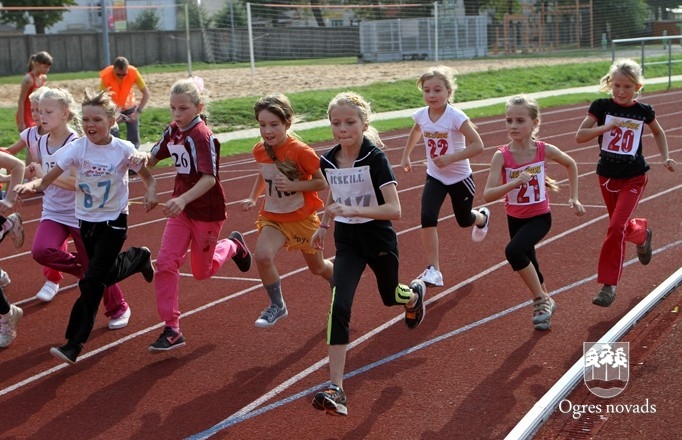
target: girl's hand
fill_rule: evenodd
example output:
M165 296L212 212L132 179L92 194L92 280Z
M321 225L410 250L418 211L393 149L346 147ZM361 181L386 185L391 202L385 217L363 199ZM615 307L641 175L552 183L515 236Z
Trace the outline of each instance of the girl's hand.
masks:
M37 191L33 182L29 182L27 183L21 184L14 186L14 190L17 194L34 193Z
M578 199L569 199L568 203L570 208L574 209L576 215L580 217L581 216L585 214L585 209L581 203Z
M35 178L42 178L46 174L43 169L41 164L39 163L33 162L29 165L30 175L31 175Z
M519 183L519 187L521 185L527 184L530 181L533 176L529 171L525 170L523 172L519 174L517 178Z
M677 163L676 162L674 159L667 159L664 163L665 168L669 170L667 171L673 172L677 171L676 170Z
M443 155L433 158L433 162L436 167L441 168L448 166L452 162L448 156L451 156L449 155Z
M311 238L311 246L316 249L321 250L325 249L324 248L324 241L326 234L327 230L324 228L320 227L313 235Z
M176 197L178 198L173 198L166 202L164 206L163 212L165 216L170 217L175 217L182 213L186 205L182 197Z
M296 184L291 180L282 174L278 173L275 178L274 183L276 190L283 192L294 192L295 190L294 185Z
M401 161L401 168L406 172L411 172L412 170L411 162L408 156Z
M141 165L145 166L148 164L150 157L150 153L144 152L136 152L129 159L131 164L136 165L143 164Z
M247 211L255 207L256 203L255 201L249 198L248 199L244 199L241 204L242 205L242 209L243 211Z
M326 213L327 213L331 222L336 216L353 217L356 215L352 210L352 207L337 203L333 203L328 205L326 209Z
M143 205L145 209L145 212L149 212L153 209L158 205L158 198L155 190L153 191L148 191L145 195L144 199L143 200Z

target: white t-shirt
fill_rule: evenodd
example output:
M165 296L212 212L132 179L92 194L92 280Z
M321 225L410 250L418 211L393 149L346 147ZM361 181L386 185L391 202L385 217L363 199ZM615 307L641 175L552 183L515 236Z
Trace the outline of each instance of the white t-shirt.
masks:
M128 184L128 168L138 172L142 165L133 166L130 162L130 158L136 151L134 145L127 141L112 136L112 143L105 145L95 145L85 137L75 141L58 155L57 164L60 168L65 169L74 166L76 170L76 217L81 220L92 222L102 222L118 218L120 214L127 214L129 193Z
M464 112L448 104L444 113L436 122L431 121L428 107L421 108L413 114L413 120L420 126L426 150L427 166L427 174L446 185L450 185L466 179L472 172L468 159L461 160L439 169L433 162L432 158L461 151L466 148L466 141L464 136L459 130L463 123L470 119Z

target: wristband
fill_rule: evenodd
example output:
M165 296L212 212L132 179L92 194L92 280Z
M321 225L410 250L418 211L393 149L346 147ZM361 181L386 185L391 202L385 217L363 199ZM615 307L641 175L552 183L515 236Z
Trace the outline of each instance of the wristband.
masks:
M142 113L142 109L139 107L137 107L136 110L137 113Z
M319 227L325 229L329 229L330 227L330 225L328 224L320 224Z

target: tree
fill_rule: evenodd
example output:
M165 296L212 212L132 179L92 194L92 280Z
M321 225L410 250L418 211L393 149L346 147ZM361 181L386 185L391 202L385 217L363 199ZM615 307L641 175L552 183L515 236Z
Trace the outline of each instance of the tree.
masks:
M159 26L160 18L155 9L145 9L135 18L134 22L130 24L130 30L158 30Z
M66 7L76 5L76 0L2 0L2 7L11 7L24 8L31 7L31 9L5 11L0 16L0 23L13 24L22 29L33 21L37 34L44 34L48 28L62 20L65 9L32 9L43 7Z

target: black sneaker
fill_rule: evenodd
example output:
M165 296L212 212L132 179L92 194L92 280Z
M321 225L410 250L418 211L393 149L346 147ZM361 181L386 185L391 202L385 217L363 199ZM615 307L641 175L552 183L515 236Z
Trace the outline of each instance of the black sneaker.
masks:
M252 259L251 253L246 245L243 237L241 233L237 231L234 231L229 235L229 239L237 243L239 248L236 254L232 258L241 272L246 272L250 269L251 265Z
M425 300L426 287L424 283L421 279L416 279L411 282L409 286L412 291L418 295L417 301L412 308L405 307L405 322L408 327L412 329L420 325L425 315L425 311L424 298Z
M185 341L183 336L181 332L175 332L171 327L166 326L163 332L157 340L153 343L148 346L148 350L151 352L156 352L167 351L179 348L185 346Z
M70 364L74 364L76 360L82 349L82 344L76 343L69 340L66 344L60 347L53 347L50 349L50 353L57 358L62 360Z
M652 249L651 245L652 235L652 230L649 228L647 228L646 233L646 237L645 242L640 246L639 244L637 247L637 255L639 260L642 265L648 265L651 260L652 256Z
M315 395L312 402L312 406L316 409L323 411L331 415L347 415L347 400L345 394L341 388L332 384L327 390L319 392Z
M139 247L139 251L145 254L143 259L142 259L140 271L147 282L150 283L153 281L154 275L154 268L152 263L151 252L149 248L144 246L140 248Z
M600 291L594 298L592 302L598 306L604 307L608 307L615 301L616 295L615 290L615 286L609 285L603 285Z

